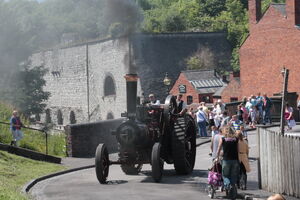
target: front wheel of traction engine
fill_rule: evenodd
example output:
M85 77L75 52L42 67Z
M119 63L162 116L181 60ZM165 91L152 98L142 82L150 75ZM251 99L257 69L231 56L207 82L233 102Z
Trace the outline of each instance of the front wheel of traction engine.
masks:
M160 182L162 177L164 162L161 157L160 154L161 148L161 144L159 143L155 143L152 148L151 165L152 163L152 176L155 182Z
M109 171L109 160L108 151L105 145L106 144L99 144L96 150L95 161L95 169L98 181L102 184L103 184L107 183L107 179Z

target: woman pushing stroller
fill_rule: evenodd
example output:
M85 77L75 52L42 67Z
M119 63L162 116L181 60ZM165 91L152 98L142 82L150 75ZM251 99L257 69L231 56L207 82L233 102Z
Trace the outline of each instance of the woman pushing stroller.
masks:
M224 129L223 127L224 134L223 132L224 136L220 138L219 143L217 154L217 159L218 157L219 159L221 150L223 150L222 171L224 189L231 199L236 199L237 195L237 189L236 187L237 181L239 177L240 168L240 164L238 154L239 154L238 149L238 144L239 140L234 130L230 127L225 127Z

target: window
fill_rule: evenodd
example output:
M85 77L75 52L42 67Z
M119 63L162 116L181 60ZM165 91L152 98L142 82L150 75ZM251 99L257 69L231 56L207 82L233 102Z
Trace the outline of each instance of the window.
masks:
M50 109L46 109L46 113L45 122L47 123L51 123L52 119L51 121L51 113Z
M300 24L300 1L296 0L298 1L295 1L295 15L294 13L295 17L295 26L296 24L299 28Z
M238 98L236 97L230 97L230 102L237 102L238 100Z
M76 117L74 111L71 111L70 114L70 124L76 124Z
M193 97L191 96L187 96L187 105L189 105L193 103Z
M57 115L57 124L59 125L63 125L63 118L61 110L58 110Z
M112 76L108 76L105 78L104 85L104 96L115 95L116 95L115 84L113 79Z
M113 113L111 112L110 111L107 115L107 119L106 117L107 120L112 119L114 119Z

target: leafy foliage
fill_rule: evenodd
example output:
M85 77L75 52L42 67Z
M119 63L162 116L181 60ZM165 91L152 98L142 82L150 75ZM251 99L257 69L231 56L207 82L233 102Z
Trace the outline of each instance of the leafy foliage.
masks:
M16 74L16 78L15 85L11 86L12 90L9 96L13 98L10 100L25 116L25 117L29 118L33 115L41 114L46 106L45 102L49 97L51 93L43 91L43 86L45 86L46 82L43 77L47 71L41 66L30 68L29 69L30 63L25 63L27 64L23 64L23 70Z
M186 59L186 61L187 69L191 70L198 69L209 69L214 68L216 64L215 61L214 57L212 53L208 47L205 47L200 50L199 50L193 55Z

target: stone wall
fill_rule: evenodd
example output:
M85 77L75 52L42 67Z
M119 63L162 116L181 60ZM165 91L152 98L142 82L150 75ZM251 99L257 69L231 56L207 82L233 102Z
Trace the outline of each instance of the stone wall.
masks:
M229 66L231 51L229 44L224 33L177 33L173 34L136 34L131 37L90 41L80 44L71 44L71 45L49 50L34 54L31 58L32 66L37 66L42 65L49 70L45 77L46 83L44 90L50 92L51 96L47 102L47 107L52 123L57 124L59 111L62 111L63 125L71 124L70 116L73 111L75 115L76 123L93 122L110 118L119 118L122 112L126 111L126 87L124 75L130 71L129 66L133 67L137 72L140 78L138 84L138 96L142 98L150 93L155 93L163 101L166 95L166 90L162 81L166 72L169 72L170 77L174 83L181 71L186 69L184 60L203 48L210 48L219 66ZM41 121L44 122L46 118L45 114L41 116ZM107 96L105 93L105 88L111 90Z
M51 93L50 99L46 102L50 110L52 122L57 123L57 113L59 109L62 111L64 124L68 124L70 120L70 112L72 111L76 113L76 121L87 121L87 86L86 63L86 46L81 46L79 47L75 47L60 49L55 49L34 54L31 58L32 66L38 66L43 65L49 72L45 75L46 85L43 89ZM41 115L41 120L45 121L45 115Z
M46 82L45 91L48 91L52 94L47 102L47 109L49 109L52 123L57 124L58 119L57 114L60 110L63 116L63 125L70 124L70 114L72 110L75 113L76 123L104 120L108 117L119 118L122 112L126 111L126 87L124 75L126 74L129 64L128 52L129 47L127 38L120 38L115 40L108 40L98 41L51 50L46 51L34 54L31 58L32 66L37 66L42 65L49 70L45 77ZM113 81L109 82L115 90L109 95L104 95L105 79L109 76ZM41 116L41 121L45 122L45 114Z

